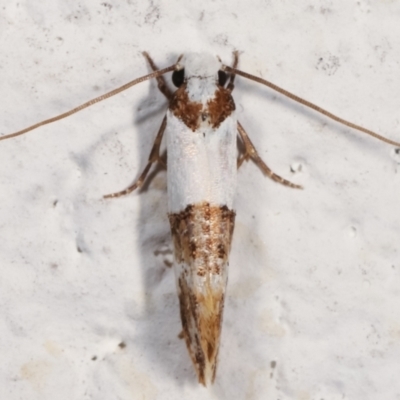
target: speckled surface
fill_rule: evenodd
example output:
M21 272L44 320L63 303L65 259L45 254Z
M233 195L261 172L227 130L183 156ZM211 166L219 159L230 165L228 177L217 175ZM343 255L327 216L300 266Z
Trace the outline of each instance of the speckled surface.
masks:
M171 260L171 245L166 209L167 200L165 171L155 175L145 190L120 199L102 200L102 195L126 188L143 168L167 105L153 82L147 82L79 114L16 139L0 142L0 355L0 398L9 400L156 399L371 400L400 398L399 368L400 358L400 156L392 147L333 123L254 83L238 78L235 93L238 117L269 166L280 175L306 187L303 191L289 189L268 180L250 163L240 169L236 204L237 214L217 380L210 390L198 385L184 343L178 339L180 324ZM184 51L209 51L230 63L232 50L241 50L240 69L265 78L345 118L400 141L400 1L310 1L298 2L258 1L135 1L111 2L46 0L39 2L0 0L0 48L1 134L7 134L64 111L149 71L140 52L147 49L161 68L171 64Z

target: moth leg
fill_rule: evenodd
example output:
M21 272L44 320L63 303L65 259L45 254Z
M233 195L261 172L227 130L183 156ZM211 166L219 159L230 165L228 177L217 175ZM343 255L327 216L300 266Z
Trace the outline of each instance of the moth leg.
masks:
M239 133L245 148L244 152L241 156L238 161L238 169L243 162L251 158L256 165L262 170L262 172L273 180L286 186L293 188L301 189L304 188L300 185L296 185L274 173L264 162L258 154L254 146L240 122L238 122L238 131Z
M228 89L231 93L233 91L234 87L234 80L236 75L233 73L230 74L229 82L227 86L227 91ZM233 54L234 60L232 66L232 68L236 69L238 64L239 58L239 53L238 51L234 51Z
M166 125L167 118L165 116L160 127L148 159L148 163L139 177L135 182L126 189L122 191L110 194L103 196L105 198L113 198L122 196L130 193L143 185L145 179L153 163L159 162L165 166L164 162L161 158L159 152L162 139L163 135Z
M157 82L158 84L158 88L165 96L168 100L170 100L172 96L172 94L170 90L167 86L164 76L161 75L156 77ZM158 70L158 69L154 62L147 52L143 52L144 57L145 57L149 64L152 70L154 71Z

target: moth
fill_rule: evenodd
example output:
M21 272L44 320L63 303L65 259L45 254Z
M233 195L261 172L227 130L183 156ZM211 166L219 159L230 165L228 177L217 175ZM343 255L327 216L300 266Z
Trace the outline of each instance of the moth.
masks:
M60 120L123 91L139 83L153 78L157 78L158 86L169 102L169 107L157 134L146 166L136 181L125 190L104 196L110 198L125 195L142 186L152 165L163 161L160 156L160 146L164 135L166 140L167 156L168 213L174 248L174 267L184 339L200 383L207 386L215 381L228 271L228 261L235 221L234 200L238 169L243 162L251 159L269 178L288 187L302 189L300 185L294 184L274 173L260 157L245 130L237 119L232 93L236 75L258 82L338 122L395 146L400 144L362 127L342 119L319 107L265 80L237 69L239 54L233 52L233 66L224 65L219 58L208 54L191 53L180 56L176 63L164 69L158 69L149 55L143 52L153 72L130 82L112 91L87 102L69 111L12 134L1 136L0 140L16 137L46 124ZM173 93L167 86L163 75L172 71L172 81L177 88ZM237 146L238 136L242 146L241 152Z

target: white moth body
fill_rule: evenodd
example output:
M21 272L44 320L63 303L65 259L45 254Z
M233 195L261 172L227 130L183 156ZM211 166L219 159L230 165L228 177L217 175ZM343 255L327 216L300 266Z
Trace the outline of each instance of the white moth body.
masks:
M21 135L40 127L67 117L123 91L139 83L152 78L157 79L159 90L169 99L169 108L156 137L146 166L136 181L123 191L103 196L108 199L125 195L142 186L152 165L163 160L160 156L160 147L164 132L166 136L168 164L167 169L169 218L174 246L174 266L184 338L200 382L205 385L213 382L215 378L221 331L224 302L228 273L228 261L235 221L234 200L238 168L244 161L252 160L266 176L287 187L302 189L300 185L291 182L274 173L261 158L242 125L236 118L234 102L231 95L236 74L264 85L317 112L335 121L400 148L400 143L341 118L304 99L268 81L237 69L238 54L235 50L232 68L223 64L215 57L205 54L189 54L179 58L177 64L158 70L149 54L143 53L153 70L150 74L141 77L55 117L50 118L11 134L0 136L0 141ZM166 85L163 74L173 71L172 80L178 88L173 94ZM238 159L237 139L240 139L243 148ZM229 74L229 83L224 86Z
M204 55L191 54L183 59L181 64L185 71L185 80L173 96L167 116L166 136L168 160L167 169L169 216L174 244L175 256L174 266L180 305L183 334L200 382L204 384L211 383L215 377L227 278L228 258L234 225L233 203L237 177L237 124L233 101L228 91L218 84L218 71L221 67L217 59Z
M235 115L225 119L217 129L213 129L208 126L202 127L194 132L190 129L178 118L174 116L172 112L168 110L167 119L166 136L168 160L167 176L168 198L168 209L171 214L183 211L187 206L204 202L217 206L225 205L232 209L236 189L237 171L237 123Z

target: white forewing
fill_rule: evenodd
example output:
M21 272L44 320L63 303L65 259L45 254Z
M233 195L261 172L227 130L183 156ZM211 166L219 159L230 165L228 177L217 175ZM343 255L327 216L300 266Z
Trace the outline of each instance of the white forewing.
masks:
M168 189L169 213L176 213L185 209L187 205L205 202L219 206L226 205L229 209L233 209L233 200L236 189L237 171L237 123L235 113L224 120L216 130L206 126L202 127L194 132L187 127L184 123L169 111L167 116L166 139L167 143L168 165L167 171Z

